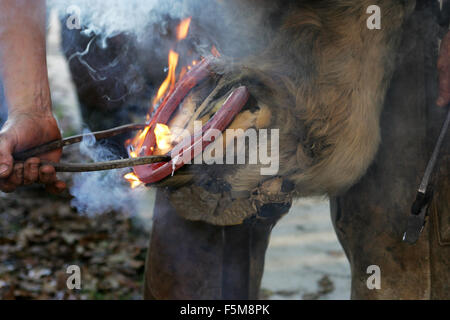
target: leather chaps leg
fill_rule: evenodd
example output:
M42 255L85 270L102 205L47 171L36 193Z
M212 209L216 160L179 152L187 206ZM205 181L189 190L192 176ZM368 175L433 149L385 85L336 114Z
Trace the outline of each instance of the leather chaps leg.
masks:
M430 208L428 221L419 241L413 246L401 241L402 237L417 189L446 114L446 110L436 107L435 102L438 87L436 71L437 41L431 10L416 11L406 27L401 52L397 63L398 67L389 90L381 120L382 134L382 143L375 161L363 179L344 195L332 200L332 219L340 241L344 248L351 265L352 275L352 299L450 299L450 217L449 200L450 137L447 133L434 180L434 198ZM381 276L381 289L368 289L366 282L370 275L366 269L371 265L380 266Z

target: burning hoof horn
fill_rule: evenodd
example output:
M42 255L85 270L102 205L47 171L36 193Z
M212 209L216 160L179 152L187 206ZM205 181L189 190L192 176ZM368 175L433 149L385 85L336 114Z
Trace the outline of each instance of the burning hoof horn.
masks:
M159 163L148 165L134 167L135 174L143 183L154 183L159 181L170 175L202 152L214 139L203 139L209 136L211 130L217 130L224 131L242 109L249 99L249 92L244 85L233 90L221 107L207 123L202 128L201 133L188 137L181 141L171 153L172 160L167 163ZM188 73L164 101L153 117L149 125L150 129L144 141L143 145L146 147L147 153L151 153L156 141L154 130L156 124L161 123L166 124L177 107L195 85L209 75L208 66L208 61L205 59Z

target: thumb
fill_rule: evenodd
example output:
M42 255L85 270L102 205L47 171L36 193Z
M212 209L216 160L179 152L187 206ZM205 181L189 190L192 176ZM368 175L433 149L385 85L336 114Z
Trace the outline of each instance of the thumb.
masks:
M9 138L5 135L4 134L0 134L0 178L5 178L9 176L12 172L13 168L13 160L12 153L14 148L13 144Z

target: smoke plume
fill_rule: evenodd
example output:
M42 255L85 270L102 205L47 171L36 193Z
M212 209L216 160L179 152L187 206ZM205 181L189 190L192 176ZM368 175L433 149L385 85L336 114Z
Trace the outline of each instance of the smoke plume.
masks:
M66 27L77 29L83 27L83 32L87 35L101 35L105 39L121 33L132 33L138 36L142 36L145 26L152 22L163 21L163 15L169 15L175 18L182 16L184 10L182 2L175 0L111 0L107 1L95 0L47 0L50 9L56 9L59 13L61 17L65 17Z
M135 189L131 189L128 183L123 177L131 169L117 169L115 170L92 172L86 172L73 175L73 185L70 191L74 198L71 203L80 213L89 214L97 214L115 210L126 212L133 214L136 213L137 207L136 206L145 191L143 186ZM80 145L80 153L96 162L117 159L118 155L115 154L107 147L98 143L93 135L88 135Z

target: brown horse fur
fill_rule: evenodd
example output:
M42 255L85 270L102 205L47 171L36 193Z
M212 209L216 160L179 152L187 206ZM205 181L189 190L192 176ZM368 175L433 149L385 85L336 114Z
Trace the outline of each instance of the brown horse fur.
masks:
M395 65L395 56L402 30L402 25L414 6L414 1L382 0L310 0L291 3L283 7L283 14L278 27L270 33L271 43L263 50L237 60L222 58L217 61L216 70L223 75L219 85L228 88L245 84L259 106L269 107L271 117L267 128L280 128L280 169L275 180L288 181L296 187L291 191L287 191L280 201L290 202L292 196L301 196L323 194L335 195L347 189L363 175L374 157L380 141L379 118L385 95ZM261 205L283 194L281 185L269 192L259 190L265 181L274 178L260 175L261 165L242 165L187 166L180 174L165 180L161 185L178 187L170 191L170 199L183 217L193 220L201 220L220 225L240 223L243 219L255 213ZM374 4L381 8L381 30L368 30L366 22L369 16L366 12L367 7ZM261 7L261 1L247 1L245 5ZM254 22L256 31L265 15L261 15L261 19ZM192 183L181 187L187 180ZM189 212L184 211L189 202ZM258 193L258 202L253 196Z

